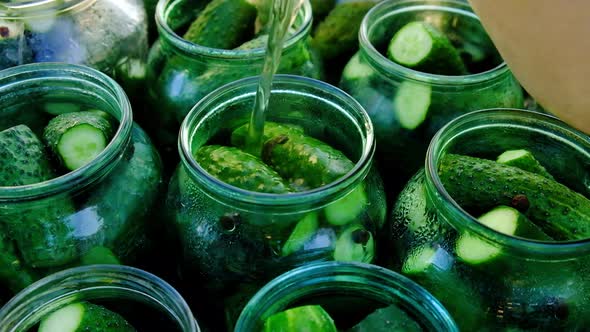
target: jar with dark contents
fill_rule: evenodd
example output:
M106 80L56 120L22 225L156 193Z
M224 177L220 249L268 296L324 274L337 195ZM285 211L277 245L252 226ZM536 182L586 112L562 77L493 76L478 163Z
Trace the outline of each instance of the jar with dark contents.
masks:
M476 15L472 11L466 1L448 0L434 2L423 0L390 0L379 3L364 18L359 35L360 51L350 59L343 72L340 87L358 100L368 112L374 124L377 143L377 157L388 195L396 196L412 175L422 166L428 144L436 132L452 119L469 112L488 108L523 107L523 94L520 86L495 48ZM433 45L428 52L428 45Z
M284 129L285 137L277 136L266 139L260 159L241 150L240 138L251 114L258 80L254 78L244 79L225 86L198 103L184 121L179 138L179 148L182 161L170 181L167 202L170 224L174 225L177 240L181 247L178 262L183 280L190 289L185 295L198 308L201 297L207 294L217 302L219 314L225 311L230 328L234 323L242 307L252 294L268 280L294 267L325 260L372 262L376 260L382 237L381 232L386 212L385 199L381 181L371 164L374 144L371 124L366 114L354 100L340 90L319 81L300 77L278 75L274 81L265 126L265 136ZM343 158L347 159L343 174L334 180L314 188L304 187L312 181L317 184L343 164ZM299 167L306 170L304 177L287 178L284 172L297 172ZM320 171L314 167L320 164L330 166ZM314 154L307 154L313 144ZM285 152L277 161L279 151ZM331 152L322 155L321 150ZM231 166L227 163L237 161Z
M0 288L13 294L43 276L69 267L101 263L140 264L140 257L150 249L149 233L155 222L156 201L162 182L160 158L144 131L133 122L131 107L122 89L112 79L97 71L83 66L53 63L24 65L4 70L0 83Z
M12 1L0 3L0 70L22 64L42 62L61 62L85 65L99 70L120 82L132 99L140 89L145 78L145 67L148 51L146 11L142 0L32 0L28 1Z
M460 329L468 331L581 331L588 327L590 247L589 219L590 215L590 138L554 118L530 111L506 109L473 112L453 120L433 138L426 158L425 167L412 178L401 193L391 213L390 233L393 239L390 267L415 280L436 296L456 319Z

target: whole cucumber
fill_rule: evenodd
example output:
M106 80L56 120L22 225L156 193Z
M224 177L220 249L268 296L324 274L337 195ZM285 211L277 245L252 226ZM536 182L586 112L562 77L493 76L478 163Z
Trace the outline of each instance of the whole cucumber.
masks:
M291 189L276 172L263 163L260 159L237 148L214 145L200 147L194 156L199 165L211 175L223 182L243 189L257 192L272 193L289 193Z
M246 0L212 0L205 8L191 25L183 37L186 40L199 45L212 48L225 49L233 49L254 36L254 23L256 18L257 12L256 8Z

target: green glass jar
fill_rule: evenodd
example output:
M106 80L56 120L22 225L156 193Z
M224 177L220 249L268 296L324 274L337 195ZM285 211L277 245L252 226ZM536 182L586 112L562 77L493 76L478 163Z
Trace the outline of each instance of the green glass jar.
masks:
M62 62L85 65L99 70L114 78L123 85L128 94L133 97L145 78L145 66L148 52L147 31L147 20L143 0L30 0L28 1L10 1L0 3L0 70L22 64L42 62Z
M133 123L130 104L121 87L105 75L88 67L53 63L24 65L2 71L0 78L0 131L19 125L26 125L40 138L46 125L57 113L95 109L109 113L119 123L116 132L107 147L89 163L73 171L43 182L17 186L0 186L0 288L16 292L40 277L67 267L106 261L135 264L139 254L145 252L149 243L147 235L149 222L161 183L161 161L145 132ZM20 164L5 164L11 161L4 156L2 167L26 167ZM46 171L61 174L54 168Z
M85 302L102 306L122 316L139 332L148 331L157 331L200 332L199 327L185 301L177 291L163 280L152 274L132 267L112 265L95 265L91 266L73 268L50 275L32 285L21 292L0 309L0 332L35 331L42 318L55 311L74 303Z
M204 47L184 40L177 32L183 30L192 20L185 20L191 15L196 16L199 12L198 8L203 6L203 2L179 1L169 0L160 2L156 11L156 20L160 37L151 49L148 64L148 73L150 105L144 114L139 114L139 122L155 140L164 157L164 161L168 166L168 158L174 166L178 161L176 149L180 124L194 105L207 94L227 83L243 78L261 74L265 48L258 48L246 50L227 50ZM292 27L294 31L284 44L279 73L298 75L316 78L320 78L320 67L309 45L309 36L312 20L310 1L305 1ZM178 17L180 12L189 14Z
M358 100L368 112L374 124L378 148L376 156L389 196L395 197L409 178L421 167L428 144L436 132L452 119L468 112L495 107L523 107L522 90L485 32L479 20L465 1L449 0L434 1L422 0L390 0L381 2L366 15L359 33L360 50L349 62L343 72L340 87ZM457 76L435 75L409 69L389 60L385 55L390 39L402 27L411 21L424 21L430 23L446 34L460 52L469 69L473 74ZM410 119L414 113L422 113L423 120ZM402 119L399 114L409 114Z
M556 180L590 199L590 138L552 117L529 111L501 109L474 112L456 119L443 128L433 139L426 158L425 167L412 178L400 195L393 209L390 230L396 247L391 253L391 267L414 279L440 300L456 319L462 330L469 331L529 330L574 331L584 330L588 325L590 278L588 272L590 265L590 240L553 242L508 235L497 231L477 221L466 209L475 209L466 205L460 206L447 190L439 174L443 159L450 154L473 156L494 160L506 150L528 149ZM556 193L549 190L551 183L546 181L539 185L537 194L520 194L520 189L511 190L511 184L517 177L505 181L498 175L491 175L486 181L484 192L492 192L501 185L509 197L522 197L509 203L525 212L543 231L548 232L530 213L539 208L543 198ZM482 214L503 202L494 202L477 196L481 188L474 183L472 187L465 187L466 193L483 204L492 204L481 208ZM571 223L581 222L573 211L577 206L562 206L550 202L550 207L558 210L565 217L571 213ZM476 177L466 168L456 168L465 174L455 179L469 184ZM481 166L476 173L485 172L487 166ZM530 207L517 203L529 202Z
M295 76L279 75L274 79L267 120L301 126L310 136L320 139L341 151L355 164L353 169L337 181L313 190L287 194L275 194L252 192L228 185L209 175L194 159L194 153L203 145L224 142L233 129L247 122L252 109L258 81L257 77L245 79L229 84L209 95L196 105L183 123L178 142L182 162L170 181L167 202L172 224L176 227L177 240L181 247L179 261L182 278L192 289L188 296L198 301L204 293L209 295L227 308L230 325L234 323L242 307L255 290L274 277L296 266L323 260L350 260L370 263L375 260L386 212L385 200L381 180L372 166L372 158L375 147L371 122L358 103L341 91L320 81Z
M346 331L377 309L394 305L401 311L394 312L399 316L387 317L391 321L405 322L378 331L400 331L411 326L419 326L421 331L459 331L454 321L439 301L417 284L398 274L377 266L358 263L325 262L307 265L290 271L274 279L257 292L243 310L237 323L235 331L263 331L264 320L272 315L292 307L307 305L319 305L328 312L340 330Z

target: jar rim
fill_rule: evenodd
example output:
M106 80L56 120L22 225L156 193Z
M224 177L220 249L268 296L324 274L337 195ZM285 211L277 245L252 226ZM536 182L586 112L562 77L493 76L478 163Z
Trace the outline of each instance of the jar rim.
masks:
M64 270L42 278L21 291L0 309L0 322L5 322L13 314L18 315L22 312L30 312L33 305L37 309L41 309L38 302L41 297L52 295L51 291L52 287L59 286L61 282L79 277L88 280L106 280L133 283L147 288L157 293L176 306L175 308L165 308L174 312L174 314L182 317L175 317L185 325L183 330L189 332L199 332L200 329L188 305L180 293L164 280L153 274L143 270L129 266L100 264L100 265L81 266ZM83 285L68 291L73 294L88 289L95 289L96 285ZM131 284L126 288L120 285L114 286L120 290L128 290L142 293L143 291L133 289ZM29 317L16 317L21 320L17 323L21 323ZM46 305L47 301L40 305Z
M317 284L322 286L322 290L326 289L326 283L333 283L362 284L366 287L379 289L380 293L395 300L395 303L407 304L421 312L427 312L432 319L431 323L438 323L440 330L453 332L458 331L455 321L439 300L418 284L405 276L385 268L370 264L355 262L343 262L331 261L307 264L284 273L269 282L259 290L249 301L242 311L236 325L236 332L250 326L246 323L261 318L257 316L265 312L277 299L289 294L289 300L297 300L297 290ZM362 282L373 277L375 282ZM350 280L350 276L359 278L359 280ZM303 296L310 295L304 292ZM285 301L289 303L293 301Z
M167 0L165 1L159 1L156 8L155 20L160 36L165 35L166 39L176 50L180 50L185 54L191 56L195 55L205 57L223 60L262 59L266 53L266 48L259 48L248 50L230 50L206 47L201 45L195 44L184 39L180 36L168 25L167 16L167 8L177 0ZM298 14L302 16L302 23L295 32L285 40L283 47L283 51L290 49L303 39L311 28L312 20L312 12L309 0L305 0Z
M121 153L130 140L133 123L131 105L124 91L114 80L103 73L85 66L62 63L32 63L3 70L0 79L0 91L7 89L15 89L22 85L26 85L45 80L58 79L62 83L74 83L81 80L93 83L108 92L108 98L114 101L120 110L119 125L113 137L105 149L90 162L75 170L54 178L41 182L22 186L0 187L0 201L32 200L53 195L86 185L99 178L111 168L104 165L113 165L121 157Z
M333 86L318 80L300 76L282 74L274 76L272 91L298 93L298 87L311 87L328 92L333 96L337 97L339 102L346 105L348 113L358 118L349 117L364 135L364 139L361 156L354 166L346 175L327 185L307 191L283 194L262 193L245 190L225 183L209 174L197 163L192 154L192 134L217 110L210 107L222 101L224 96L235 90L246 87L248 88L248 94L243 94L238 98L254 98L259 80L259 76L248 77L222 86L200 100L191 110L182 123L179 136L178 145L181 162L188 169L190 174L207 188L213 188L233 200L260 206L287 208L293 206L316 202L331 196L339 195L345 189L352 191L357 184L362 181L370 169L375 148L375 143L373 127L368 114L359 103L343 91Z
M30 0L25 2L11 3L0 3L0 19L20 20L40 17L58 15L75 10L81 9L87 7L98 0Z
M432 85L461 85L476 84L489 81L510 73L509 69L505 61L503 61L495 67L485 71L466 75L446 75L432 74L414 70L398 64L390 60L378 51L374 46L370 40L370 34L375 24L381 23L379 19L385 16L393 16L413 11L434 10L442 10L466 16L480 21L468 4L457 0L439 0L434 3L427 0L390 0L381 2L375 6L367 13L362 22L359 32L359 42L361 46L360 50L372 63L382 71L388 73L393 73L402 77L407 80L411 80L419 82L425 82Z
M590 152L590 137L566 124L554 116L527 110L508 108L492 108L468 113L453 120L443 127L433 138L429 146L426 157L425 168L427 192L432 191L430 198L441 203L440 205L447 207L441 211L452 214L454 218L448 218L450 222L494 243L511 248L515 251L544 258L561 259L579 255L585 253L590 253L590 238L572 241L541 241L511 236L497 231L481 223L460 206L446 190L437 172L440 155L452 140L461 134L461 127L482 119L500 119L505 116L510 115L513 119L521 119L532 120L551 125L552 128L565 134L570 142L574 141ZM449 140L448 136L452 136Z

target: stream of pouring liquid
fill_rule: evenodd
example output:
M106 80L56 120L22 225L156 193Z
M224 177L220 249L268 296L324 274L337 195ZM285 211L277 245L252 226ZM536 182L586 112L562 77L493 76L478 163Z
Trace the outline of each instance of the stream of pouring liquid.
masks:
M469 0L500 53L514 74L525 88L545 109L558 116L572 126L590 134L590 0L580 0L557 1L553 0Z
M254 108L251 117L249 125L248 134L246 138L246 151L260 157L262 149L262 141L266 110L268 108L273 78L280 63L283 45L289 28L293 23L304 0L273 0L271 11L270 20L271 27L264 62L263 69L257 89Z

